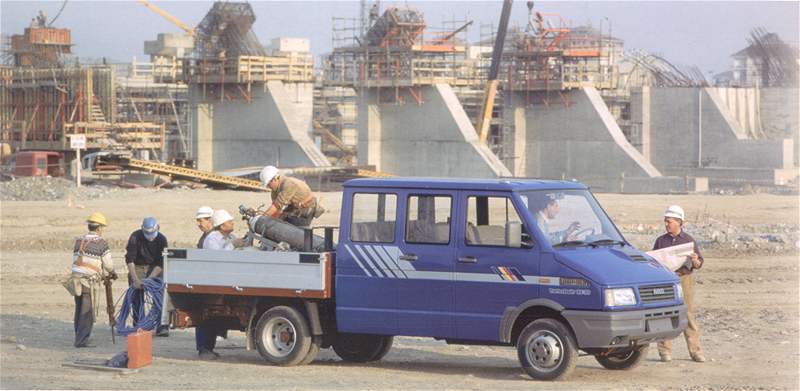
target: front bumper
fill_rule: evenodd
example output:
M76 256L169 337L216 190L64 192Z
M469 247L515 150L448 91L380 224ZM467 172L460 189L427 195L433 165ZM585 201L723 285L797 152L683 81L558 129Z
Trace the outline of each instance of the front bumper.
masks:
M579 348L601 348L624 347L632 344L639 345L675 338L687 327L687 309L685 305L629 311L592 311L564 310L562 314L570 324L575 333Z

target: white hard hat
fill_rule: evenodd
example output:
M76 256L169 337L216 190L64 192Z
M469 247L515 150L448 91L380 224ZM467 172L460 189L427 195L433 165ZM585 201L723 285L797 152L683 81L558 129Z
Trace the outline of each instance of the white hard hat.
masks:
M676 218L682 220L684 220L684 215L685 217L684 211L680 206L676 205L672 205L667 208L664 213L664 218L669 217Z
M279 170L274 166L270 165L263 168L260 173L260 178L262 185L266 186L277 174L278 176Z
M226 222L234 220L234 219L225 209L221 209L213 212L212 221L214 227L217 227L221 225Z
M202 206L197 210L196 214L195 219L204 218L209 218L213 216L214 212L214 211L211 207L207 206Z

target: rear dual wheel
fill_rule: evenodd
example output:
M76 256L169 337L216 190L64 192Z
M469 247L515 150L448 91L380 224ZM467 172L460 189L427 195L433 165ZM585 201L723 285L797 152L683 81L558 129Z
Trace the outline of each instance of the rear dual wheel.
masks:
M319 350L320 338L312 336L308 322L305 316L295 308L286 306L277 306L268 310L261 315L257 324L254 337L258 351L264 360L272 364L282 366L292 366L312 362Z

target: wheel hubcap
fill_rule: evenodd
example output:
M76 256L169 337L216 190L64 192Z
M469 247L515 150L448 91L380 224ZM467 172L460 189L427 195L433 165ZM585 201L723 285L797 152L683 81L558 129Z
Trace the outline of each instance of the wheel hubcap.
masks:
M528 361L538 370L546 372L554 370L561 363L563 356L563 344L560 338L555 334L547 330L540 330L531 337L526 347Z
M278 357L284 357L290 354L294 348L296 341L296 331L294 325L287 319L283 317L276 317L269 320L264 328L262 335L262 339L265 348L270 355Z

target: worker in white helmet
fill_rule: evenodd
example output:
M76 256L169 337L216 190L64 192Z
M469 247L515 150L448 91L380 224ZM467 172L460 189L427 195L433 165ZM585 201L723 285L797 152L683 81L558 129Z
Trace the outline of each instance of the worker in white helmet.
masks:
M206 237L203 242L202 248L216 250L232 250L236 248L244 246L244 238L237 239L233 233L234 227L234 219L232 215L224 209L213 211L212 219L213 229Z
M233 233L234 225L234 218L225 210L214 211L211 207L203 206L198 209L195 216L198 226L203 233L198 244L199 249L231 250L244 246L244 239L237 239ZM196 326L195 335L196 349L200 358L207 360L215 360L221 356L214 351L217 336L227 336L226 329L212 319L206 319Z
M693 303L695 280L693 272L702 267L704 261L696 241L687 233L683 229L685 218L684 210L679 205L672 205L666 209L663 215L666 233L656 239L653 248L655 250L687 243L694 243L694 252L690 255L691 263L681 267L676 272L680 278L683 293L684 301L687 306L688 325L684 333L690 355L695 362L705 362L706 359L701 350L699 328L694 316L694 307ZM667 362L671 361L672 341L663 341L658 344L658 350L662 361Z
M268 216L286 221L296 226L309 226L312 220L322 215L325 211L306 183L299 179L281 175L277 167L269 165L263 168L260 174L260 179L263 185L271 190L271 206L263 213Z
M208 206L201 206L197 211L195 215L195 219L198 227L201 230L202 234L197 243L197 248L202 248L204 240L207 236L213 229L212 217L214 212L212 208Z

